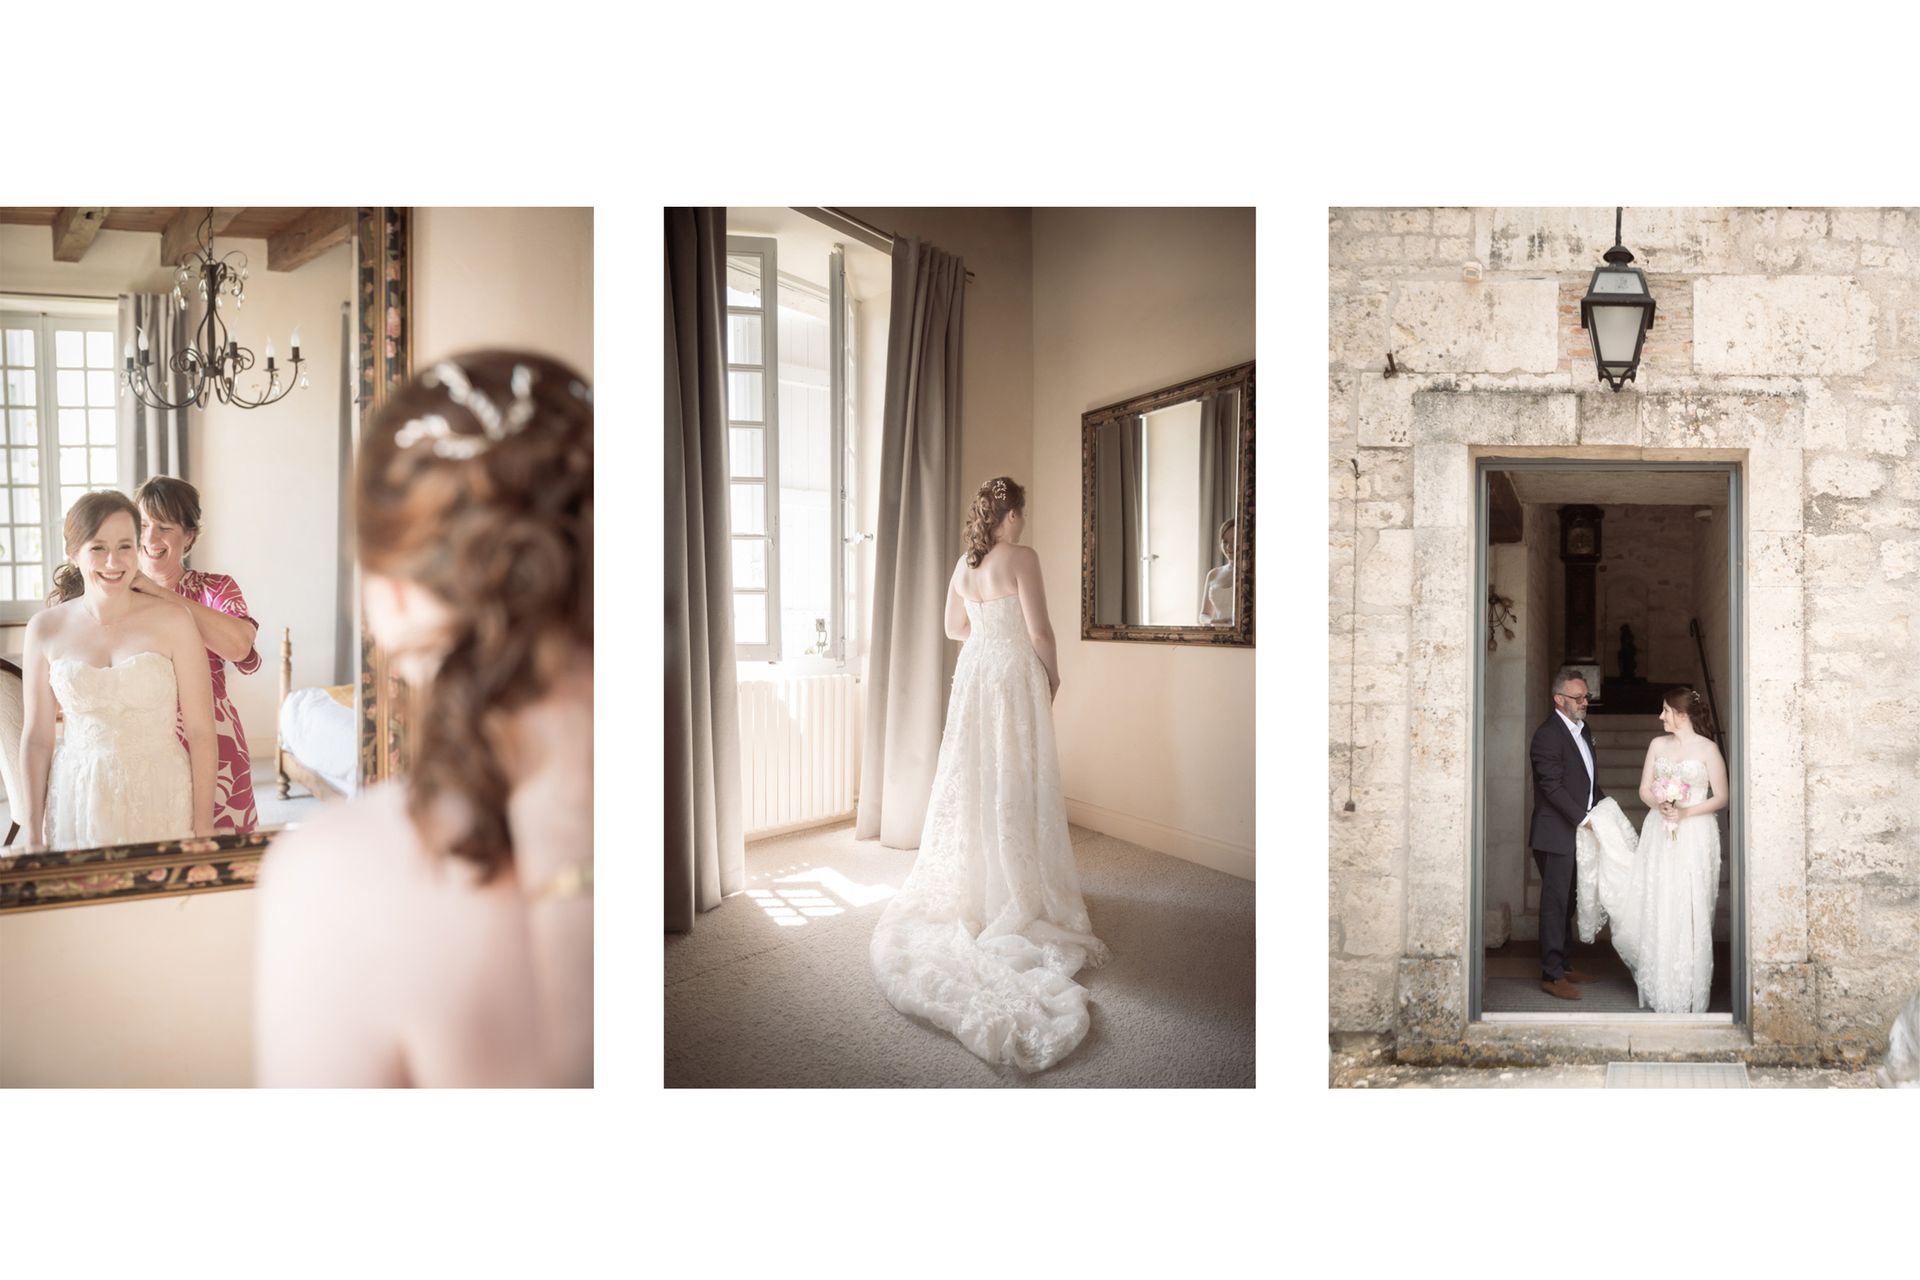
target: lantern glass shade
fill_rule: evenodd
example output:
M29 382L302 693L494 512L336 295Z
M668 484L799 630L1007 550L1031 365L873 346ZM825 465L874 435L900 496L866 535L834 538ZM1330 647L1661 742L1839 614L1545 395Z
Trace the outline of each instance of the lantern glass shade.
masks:
M1625 366L1634 363L1640 347L1643 309L1636 305L1596 305L1591 310L1591 336L1597 359L1602 365Z
M1655 306L1641 271L1612 261L1595 271L1587 294L1581 305L1582 328L1588 331L1599 376L1616 390L1635 377L1647 329L1653 321Z

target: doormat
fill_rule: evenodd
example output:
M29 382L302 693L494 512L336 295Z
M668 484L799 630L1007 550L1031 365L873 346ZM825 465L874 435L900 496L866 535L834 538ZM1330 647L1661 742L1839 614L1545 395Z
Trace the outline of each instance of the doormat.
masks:
M1750 1088L1746 1064L1738 1063L1610 1062L1607 1067L1605 1088Z

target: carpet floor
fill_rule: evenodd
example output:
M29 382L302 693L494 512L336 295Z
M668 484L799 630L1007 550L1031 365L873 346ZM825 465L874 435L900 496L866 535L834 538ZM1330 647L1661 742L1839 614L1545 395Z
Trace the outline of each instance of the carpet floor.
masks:
M1252 1087L1254 1083L1254 884L1075 825L1070 832L1094 931L1114 952L1107 964L1076 976L1090 990L1091 1030L1080 1046L1055 1068L1032 1075L982 1062L946 1033L896 1011L883 997L868 968L868 943L879 914L912 865L914 853L854 839L852 822L752 843L747 850L748 890L698 918L693 933L665 938L665 1084L674 1087Z

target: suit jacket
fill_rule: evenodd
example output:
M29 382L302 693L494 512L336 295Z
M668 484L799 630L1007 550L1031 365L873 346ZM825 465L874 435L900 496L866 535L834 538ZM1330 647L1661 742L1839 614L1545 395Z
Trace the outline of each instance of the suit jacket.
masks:
M1534 789L1534 805L1530 830L1530 847L1554 854L1574 854L1576 845L1575 829L1586 819L1588 771L1578 746L1556 710L1534 732L1529 750ZM1579 729L1597 769L1597 751L1590 728L1583 721ZM1594 805L1606 798L1596 775L1592 779Z

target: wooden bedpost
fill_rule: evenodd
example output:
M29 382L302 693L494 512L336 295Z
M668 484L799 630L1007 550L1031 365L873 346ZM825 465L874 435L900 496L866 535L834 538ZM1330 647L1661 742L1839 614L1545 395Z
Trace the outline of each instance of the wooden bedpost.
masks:
M276 743L275 756L279 798L288 800L290 793L290 780L286 767L285 750L280 728L286 702L291 690L291 650L290 627L283 627L283 634L280 658L279 687L279 701L276 708Z

